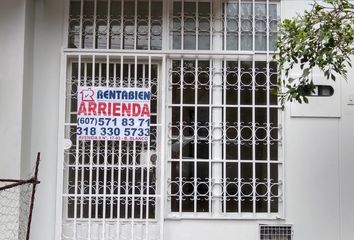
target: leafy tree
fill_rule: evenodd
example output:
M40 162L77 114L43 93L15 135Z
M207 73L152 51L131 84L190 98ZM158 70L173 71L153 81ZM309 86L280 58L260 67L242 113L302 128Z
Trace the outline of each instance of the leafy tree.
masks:
M286 101L296 101L300 103L308 103L308 96L315 88L311 76L315 67L319 68L327 79L331 79L335 81L339 75L347 79L347 67L351 66L350 59L351 55L354 54L354 1L344 0L324 0L322 3L314 2L310 11L305 11L303 15L299 15L291 19L287 19L282 22L279 27L279 36L277 42L279 53L275 58L279 65L279 87L274 91L280 98L280 102L283 108ZM290 77L291 70L300 67L302 74L298 77Z

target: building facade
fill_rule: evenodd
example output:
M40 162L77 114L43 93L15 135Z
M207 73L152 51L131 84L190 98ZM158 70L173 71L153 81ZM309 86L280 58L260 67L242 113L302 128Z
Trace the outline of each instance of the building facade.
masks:
M348 240L353 238L351 228L354 224L354 190L351 176L354 169L352 139L354 132L353 77L354 71L350 70L349 81L328 82L324 80L319 71L312 76L316 84L331 87L328 95L310 97L309 105L288 104L283 112L280 108L277 98L270 93L277 83L277 67L273 60L278 23L310 7L311 1L279 0L202 0L196 1L166 0L39 0L6 0L1 3L0 14L0 105L3 110L0 120L1 146L0 177L11 178L25 177L30 173L36 151L43 153L40 174L41 184L36 198L32 232L32 239L162 239L166 240L183 239L303 239ZM85 119L97 122L95 127L80 117L80 112L95 115L94 107L82 108L80 102L84 97L83 89L108 91L106 96L117 97L124 90L139 91L145 89L149 90L149 110L148 129L139 128L134 118L126 118L120 122L107 123L113 120L102 115L121 110L108 104L97 109L103 117ZM112 137L125 134L148 137L144 141Z

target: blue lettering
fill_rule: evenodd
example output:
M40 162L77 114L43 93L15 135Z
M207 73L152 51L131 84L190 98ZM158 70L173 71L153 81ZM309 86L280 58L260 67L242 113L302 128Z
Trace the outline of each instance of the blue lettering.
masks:
M97 99L103 99L103 91L99 90L98 92L97 90Z

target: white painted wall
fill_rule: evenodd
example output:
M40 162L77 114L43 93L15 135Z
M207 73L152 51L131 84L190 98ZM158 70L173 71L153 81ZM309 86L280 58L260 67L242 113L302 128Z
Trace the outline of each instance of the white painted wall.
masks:
M25 12L25 0L1 0L0 15L0 103L0 107L1 111L0 116L0 174L1 178L16 178L20 177L21 161L21 152L22 110L23 91L24 57Z
M349 240L353 239L354 213L353 205L354 201L353 172L354 174L354 149L353 145L354 133L354 105L347 105L348 96L354 93L354 69L351 69L348 75L349 77L348 83L343 81L342 88L342 117L339 124L340 128L339 135L339 156L340 154L339 163L340 185L340 209L341 217L340 221L341 225L341 232L342 240ZM354 56L351 61L354 62Z
M24 143L28 143L28 136L31 136L30 154L33 158L37 151L42 151L43 160L40 170L41 185L39 186L34 215L31 239L44 240L54 239L55 223L57 140L60 70L60 57L63 35L64 1L52 0L35 0L33 36L29 35L24 36L25 31L24 16L31 20L31 9L28 4L27 15L24 15L25 10L24 0L2 0L0 11L0 103L1 111L0 118L0 133L3 137L0 141L0 176L11 177L18 177L20 173L21 149L23 156L29 152ZM258 235L258 223L294 223L295 240L319 239L324 240L353 240L351 231L354 224L354 193L352 173L354 169L354 149L352 141L354 137L354 106L346 106L346 96L350 93L354 93L354 70L351 70L349 83L342 83L341 118L290 118L289 106L286 111L285 127L286 167L285 175L286 193L286 219L274 221L238 220L167 220L165 226L165 240L201 239L205 240L226 239L256 240ZM302 10L312 1L282 0L282 15L287 18ZM27 110L32 106L32 112L23 110L25 106ZM30 42L33 37L33 54ZM26 28L31 29L30 23ZM33 58L33 63L28 63ZM24 86L25 92L21 93ZM27 77L23 77L24 72Z
M39 176L41 183L38 189L35 207L31 238L39 240L49 240L54 239L55 229L56 184L58 136L58 117L59 95L60 69L60 63L63 34L64 10L63 11L64 1L52 0L35 0L35 12L33 76L33 98L31 152L32 155L39 151L42 153L42 159Z

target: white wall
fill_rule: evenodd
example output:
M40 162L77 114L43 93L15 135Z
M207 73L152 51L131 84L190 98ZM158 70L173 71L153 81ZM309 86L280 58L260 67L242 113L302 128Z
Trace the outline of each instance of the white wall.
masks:
M49 240L54 239L55 223L56 185L57 155L58 114L59 96L60 66L60 62L63 33L63 9L64 1L52 0L35 0L35 7L34 55L33 68L33 100L32 123L32 156L39 150L42 154L42 160L39 173L41 182L38 191L36 200L31 238L39 240Z
M348 82L343 81L342 88L342 117L340 122L339 143L339 150L340 158L339 162L340 184L340 194L341 230L342 240L349 240L353 239L354 213L354 209L353 205L354 201L354 189L353 185L354 181L353 177L354 175L354 146L353 142L354 136L354 105L347 105L348 95L354 94L354 69L350 69L348 76L349 76ZM354 62L354 56L351 61Z
M25 0L1 0L0 15L0 103L0 156L0 178L19 178L21 166L21 137L23 88L24 50L25 16Z

